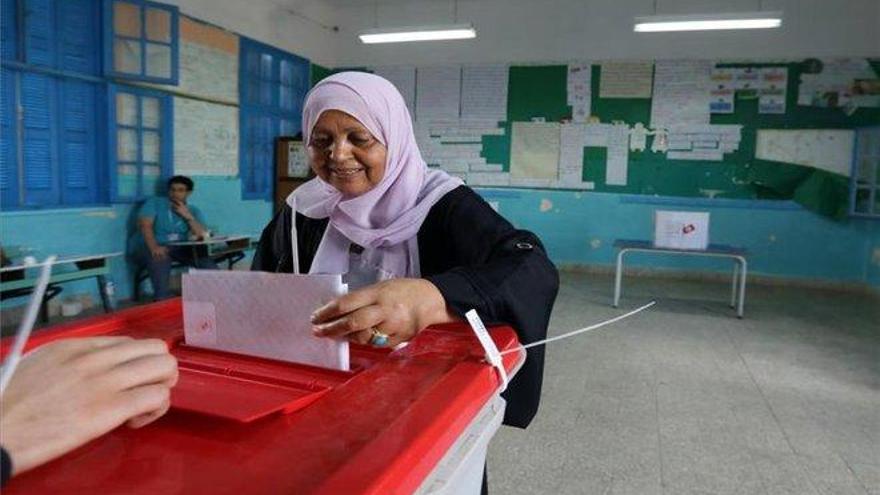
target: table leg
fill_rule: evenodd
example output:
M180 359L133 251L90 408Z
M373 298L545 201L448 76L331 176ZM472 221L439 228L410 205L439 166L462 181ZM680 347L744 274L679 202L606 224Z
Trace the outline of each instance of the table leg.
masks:
M737 310L737 314L738 318L743 318L744 310L744 305L746 285L747 271L747 262L745 258L741 258L741 271L740 275L738 305Z
M614 294L613 307L617 308L619 304L620 294L621 296L622 282L623 256L626 250L620 250L618 253L616 262L615 281Z
M740 263L738 259L734 261L732 283L730 308L736 308L737 295L737 291L738 287L737 284L739 276L739 269Z
M108 294L107 293L106 279L104 275L97 275L97 281L98 289L102 302L103 310L107 313L111 312L111 307Z

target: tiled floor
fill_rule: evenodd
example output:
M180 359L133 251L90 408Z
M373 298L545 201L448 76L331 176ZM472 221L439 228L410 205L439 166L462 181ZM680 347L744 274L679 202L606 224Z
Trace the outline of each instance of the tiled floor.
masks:
M527 431L503 427L492 442L489 455L490 492L497 494L880 494L880 299L858 294L795 288L750 286L744 320L737 319L726 305L729 287L724 283L641 278L628 280L620 310L610 307L612 281L610 276L565 273L549 331L552 336L599 322L655 298L659 305L619 324L549 346L541 411Z

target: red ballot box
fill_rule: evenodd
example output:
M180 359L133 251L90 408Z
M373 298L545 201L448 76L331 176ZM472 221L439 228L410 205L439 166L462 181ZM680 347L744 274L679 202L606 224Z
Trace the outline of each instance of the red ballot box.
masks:
M55 327L33 334L28 349L59 338L107 335L160 338L166 341L179 361L180 381L172 391L172 409L160 420L138 430L122 427L50 463L12 479L4 491L6 495L51 493L200 494L368 494L459 493L470 491L482 473L486 444L500 423L503 410L498 373L483 359L484 351L467 323L448 324L425 329L404 348L392 351L352 345L350 373L190 347L183 343L181 299L173 299ZM490 334L500 351L520 346L511 327L490 327ZM505 355L503 363L512 376L525 360L525 351ZM5 339L3 348L8 351L12 339Z

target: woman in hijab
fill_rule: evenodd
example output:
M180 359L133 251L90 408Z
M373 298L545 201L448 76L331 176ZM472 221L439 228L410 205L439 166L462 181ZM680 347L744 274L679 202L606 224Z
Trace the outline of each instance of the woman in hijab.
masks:
M264 230L252 269L269 272L342 274L352 292L316 310L312 317L317 335L377 346L393 346L411 339L420 331L433 324L462 320L465 312L475 308L486 322L505 322L516 330L522 344L544 339L558 287L558 275L536 235L512 226L460 180L438 170L429 170L420 154L403 98L392 84L379 76L358 72L340 72L321 81L307 95L301 124L311 166L317 177L296 189L287 199L286 204ZM525 428L536 413L541 391L544 352L541 346L527 350L527 360L504 394L508 402L504 423Z

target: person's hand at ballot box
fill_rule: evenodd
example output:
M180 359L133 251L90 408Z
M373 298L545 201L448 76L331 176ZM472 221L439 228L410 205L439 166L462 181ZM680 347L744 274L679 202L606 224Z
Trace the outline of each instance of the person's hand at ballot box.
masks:
M376 343L376 334L387 336L382 345L393 347L411 339L422 329L433 324L454 321L458 318L448 309L443 296L434 284L422 279L403 278L385 281L357 290L318 309L312 316L316 334L325 337L344 338L360 344Z
M170 354L165 342L157 339L135 339L128 337L91 337L58 340L41 346L28 354L21 360L0 400L0 444L3 450L3 478L29 470L64 454L124 424L133 428L145 426L165 414L170 406L170 389L176 384L178 376L177 360Z
M302 129L310 166L316 177L294 190L269 225L264 229L251 269L268 272L341 275L350 292L314 310L311 321L316 335L389 349L409 340L431 325L463 319L465 312L475 308L486 322L505 322L515 329L523 344L545 339L549 317L558 287L558 275L535 234L515 228L458 178L426 165L416 141L411 117L402 96L390 82L376 75L359 72L341 72L320 81L307 95L302 114ZM542 381L543 349L528 349L526 361L504 394L508 401L505 423L525 428L537 410Z

